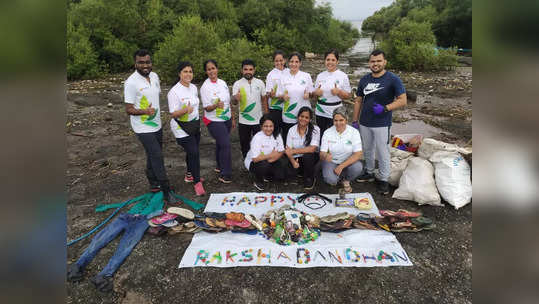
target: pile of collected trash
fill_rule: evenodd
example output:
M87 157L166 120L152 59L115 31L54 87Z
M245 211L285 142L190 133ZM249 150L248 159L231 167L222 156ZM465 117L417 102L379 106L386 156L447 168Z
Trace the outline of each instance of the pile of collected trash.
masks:
M167 233L171 235L179 233L195 233L201 231L205 231L214 233L228 231L252 234L262 234L269 240L281 245L304 244L316 241L320 236L322 232L339 232L350 229L359 229L384 230L392 232L415 232L433 229L435 226L431 219L424 217L421 213L402 209L396 211L386 210L380 210L380 216L368 213L360 213L356 215L345 212L320 217L316 215L303 212L288 205L283 205L282 207L268 211L259 220L253 215L236 212L219 213L215 212L206 212L202 214L196 214L184 208L172 207L162 214L154 217L149 220L151 228L147 231L152 234L161 235Z
M415 134L407 134L403 135L396 135L392 141L393 145L390 149L391 157L391 172L388 182L397 187L392 198L415 201L421 205L425 204L438 206L442 206L441 200L442 198L457 209L471 202L472 195L471 168L462 155L472 154L471 149L466 149L453 144L446 143L430 138L423 139Z

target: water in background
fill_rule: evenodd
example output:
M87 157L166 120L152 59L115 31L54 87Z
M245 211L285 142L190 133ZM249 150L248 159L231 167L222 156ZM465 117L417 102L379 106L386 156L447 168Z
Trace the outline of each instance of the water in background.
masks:
M355 54L368 55L374 48L374 46L371 40L371 38L365 38L361 37L358 41L354 47L349 51L349 54ZM363 21L364 20L350 20L351 24L361 32L361 25Z

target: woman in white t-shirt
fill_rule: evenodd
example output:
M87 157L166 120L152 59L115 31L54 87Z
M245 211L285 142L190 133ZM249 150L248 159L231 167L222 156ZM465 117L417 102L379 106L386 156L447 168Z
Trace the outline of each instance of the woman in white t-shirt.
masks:
M298 123L289 129L287 136L285 153L289 161L288 167L289 177L294 177L300 173L304 176L304 189L309 190L313 189L315 184L314 170L315 164L319 161L319 156L317 152L320 140L320 130L318 126L312 124L313 112L311 108L307 107L303 107L299 109L298 116Z
M199 102L198 94L196 86L191 83L193 76L193 69L191 63L185 61L179 63L178 70L179 76L179 80L170 90L167 96L169 109L172 117L170 124L172 132L174 135L178 144L183 147L186 153L186 160L187 170L184 181L189 182L194 182L194 188L197 196L203 196L205 192L200 175L200 164L199 147L200 137Z
M250 145L250 149L247 154L244 161L245 166L255 177L254 185L257 190L264 191L264 181L269 181L272 177L277 181L284 181L285 173L283 162L284 147L282 138L272 119L270 113L263 115L260 121L261 129L252 139Z
M215 171L221 176L217 179L223 183L231 183L231 173L232 171L230 133L235 119L230 106L230 93L226 82L218 78L218 66L215 60L211 59L205 61L203 65L208 77L204 82L200 90L201 99L205 110L203 120L208 129L210 134L216 140L216 166Z
M322 173L324 181L331 185L336 185L340 179L343 185L344 191L348 193L353 192L349 181L353 180L362 173L363 166L360 160L362 156L362 151L361 138L358 130L347 124L348 120L348 112L345 106L337 107L333 112L333 126L327 129L322 137L320 149L320 158L322 165Z
M313 85L311 75L300 70L302 58L300 54L296 52L290 54L288 61L290 71L284 75L283 80L284 94L283 98L285 101L283 107L282 120L283 118L282 133L283 137L285 140L289 129L297 123L297 114L300 108L306 106L310 108L311 106L309 98L310 98L313 91Z
M325 65L327 70L318 74L314 86L313 96L318 97L315 112L316 118L316 122L323 134L325 130L333 125L333 111L342 105L342 100L347 99L351 97L351 88L348 76L336 67L338 67L339 54L337 50L333 49L325 53Z
M267 75L266 80L266 90L268 101L268 105L270 113L278 128L280 129L282 125L282 112L284 101L283 97L284 93L283 82L282 83L283 77L290 71L286 66L286 61L285 56L283 51L277 50L273 53L274 70L273 68Z

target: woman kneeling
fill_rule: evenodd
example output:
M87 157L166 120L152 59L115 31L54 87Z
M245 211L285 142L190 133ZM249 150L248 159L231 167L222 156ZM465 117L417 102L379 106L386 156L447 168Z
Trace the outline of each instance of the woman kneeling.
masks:
M348 120L348 115L346 107L342 106L334 110L333 115L333 126L325 131L322 137L320 152L320 158L322 161L322 170L324 181L331 185L336 185L341 179L343 185L344 191L348 193L353 192L349 182L354 179L362 173L363 166L361 162L359 161L362 155L362 147L360 133L354 128L347 124Z

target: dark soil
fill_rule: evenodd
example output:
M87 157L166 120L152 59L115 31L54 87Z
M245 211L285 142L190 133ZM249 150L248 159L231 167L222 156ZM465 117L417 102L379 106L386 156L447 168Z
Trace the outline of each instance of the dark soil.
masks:
M118 238L103 249L86 269L84 281L77 283L67 283L67 303L325 303L472 303L472 207L468 205L458 210L449 205L443 207L419 206L413 202L396 200L376 193L374 184L353 184L354 192L371 192L379 209L394 209L403 208L421 211L436 222L437 228L429 232L395 234L415 266L409 267L365 268L312 268L304 269L269 267L205 268L178 269L178 264L191 239L189 234L159 237L146 235L116 273L114 291L105 295L97 291L89 280L101 270L115 251ZM105 80L68 83L66 132L68 147L67 191L69 196L67 207L67 233L70 240L82 235L103 221L110 213L95 213L94 208L100 204L121 202L146 192L148 187L144 173L145 157L142 147L132 132L121 99L123 74ZM440 103L418 105L410 102L408 109L395 116L401 119L432 119L438 121L456 121L459 126L447 130L444 124L437 125L449 134L445 139L454 142L464 142L471 139L471 107L462 113L442 101L449 99L464 104L471 103L471 81L464 91L456 89L448 93L439 94L443 80L430 95L442 99ZM228 185L220 184L213 170L215 166L215 145L206 128L202 125L201 156L201 174L207 180L204 184L207 192L254 191L250 177L243 168L237 132L233 132L233 183ZM174 140L169 128L165 92L162 96L165 165L172 184L178 192L203 204L207 198L195 198L192 185L182 182L185 171L185 154ZM68 264L76 261L90 240L86 239L67 248ZM297 186L274 184L267 187L268 192L298 192ZM336 193L336 188L317 182L317 191L324 193ZM419 89L421 85L407 82L404 76L405 85ZM421 77L437 78L434 74ZM464 131L455 132L459 127Z

